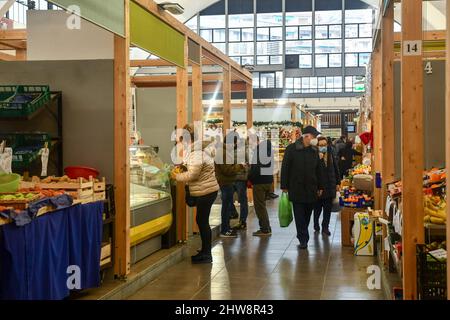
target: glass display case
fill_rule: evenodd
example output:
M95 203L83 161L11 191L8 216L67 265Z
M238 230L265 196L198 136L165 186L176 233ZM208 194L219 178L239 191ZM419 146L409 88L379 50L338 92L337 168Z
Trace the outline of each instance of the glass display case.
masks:
M149 146L137 145L130 147L130 224L131 262L134 263L148 256L161 248L161 236L168 231L173 222L171 189L168 166L162 162L157 153L157 148Z
M145 206L170 197L170 182L166 166L158 156L154 147L148 146L132 146L130 149L130 180L131 184L130 189L130 196L131 194L130 205L132 210Z

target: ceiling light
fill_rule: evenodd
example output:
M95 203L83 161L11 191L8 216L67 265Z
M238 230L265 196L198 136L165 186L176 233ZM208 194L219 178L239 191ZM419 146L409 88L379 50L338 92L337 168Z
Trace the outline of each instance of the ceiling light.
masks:
M338 110L331 109L327 110L321 110L318 112L325 113L334 113L341 112L341 110Z
M158 6L162 9L168 11L174 15L180 15L184 13L184 9L180 4L171 2L163 2L165 3L160 3Z

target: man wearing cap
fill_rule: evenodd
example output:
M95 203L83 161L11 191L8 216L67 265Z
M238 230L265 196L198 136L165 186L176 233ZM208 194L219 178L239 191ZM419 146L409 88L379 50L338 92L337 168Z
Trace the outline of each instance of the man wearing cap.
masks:
M322 193L324 188L322 165L317 148L318 141L317 138L321 133L315 128L311 126L307 126L303 131L302 136L294 143L288 146L285 152L281 172L281 189L289 194L289 199L293 204L295 220L297 231L297 238L300 240L300 249L307 249L309 238L309 234L308 229L315 204Z

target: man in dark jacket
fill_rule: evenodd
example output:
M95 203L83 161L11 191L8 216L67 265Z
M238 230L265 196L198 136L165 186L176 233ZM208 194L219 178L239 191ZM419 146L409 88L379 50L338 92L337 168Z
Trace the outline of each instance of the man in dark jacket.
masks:
M271 143L269 140L265 140L259 143L253 155L252 165L250 166L249 179L253 186L254 208L259 221L260 229L252 234L255 236L262 237L272 235L271 227L266 205L266 198L268 193L270 193L273 181L273 173L274 155Z
M300 249L307 249L309 238L309 234L308 229L312 213L318 198L322 195L324 188L322 163L316 146L318 145L317 136L321 133L311 126L304 128L302 137L294 143L288 146L285 152L281 172L281 188L284 192L288 192L290 201L293 203L294 213L297 230L297 236L300 242Z

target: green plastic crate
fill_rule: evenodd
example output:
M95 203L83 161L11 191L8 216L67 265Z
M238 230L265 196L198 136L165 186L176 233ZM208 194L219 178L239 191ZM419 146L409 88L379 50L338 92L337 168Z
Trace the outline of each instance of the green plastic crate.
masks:
M21 117L26 117L32 114L51 100L51 95L49 86L31 85L26 86L0 86L0 117L6 118ZM22 95L29 95L33 97L32 101L26 102L16 102L13 100Z

